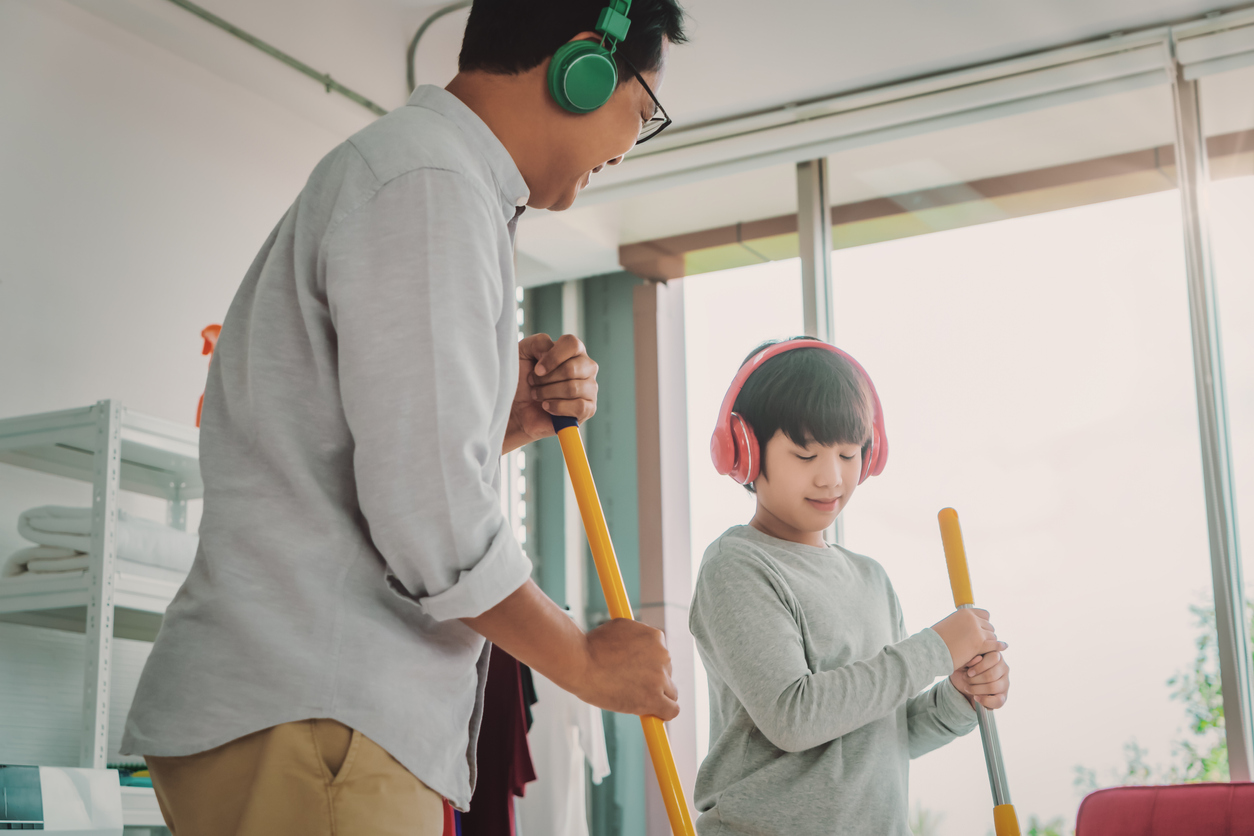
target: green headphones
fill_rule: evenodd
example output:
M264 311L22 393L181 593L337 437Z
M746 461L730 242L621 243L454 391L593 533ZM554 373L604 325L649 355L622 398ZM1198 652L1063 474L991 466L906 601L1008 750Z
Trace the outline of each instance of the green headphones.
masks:
M548 74L549 89L555 101L564 109L572 113L581 114L592 112L606 103L616 89L618 81L617 65L613 56L619 42L625 39L630 23L628 16L631 0L610 0L610 4L601 10L595 29L602 37L601 41L578 40L565 43L553 56Z

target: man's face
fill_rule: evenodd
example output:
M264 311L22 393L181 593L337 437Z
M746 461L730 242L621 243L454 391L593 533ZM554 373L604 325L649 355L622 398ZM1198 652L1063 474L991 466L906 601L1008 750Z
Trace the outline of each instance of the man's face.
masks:
M555 154L546 179L548 188L544 190L553 201L546 208L557 211L569 208L594 175L608 166L617 165L634 145L642 127L655 113L654 101L633 75L625 75L606 104L589 114L564 114L560 128L561 153ZM666 57L665 45L659 69L639 74L656 94L662 80Z
M777 430L763 452L763 473L754 483L758 505L786 527L802 534L820 532L831 526L854 492L861 469L861 447L856 444L841 444L825 445L812 441L805 445L798 445L781 430Z

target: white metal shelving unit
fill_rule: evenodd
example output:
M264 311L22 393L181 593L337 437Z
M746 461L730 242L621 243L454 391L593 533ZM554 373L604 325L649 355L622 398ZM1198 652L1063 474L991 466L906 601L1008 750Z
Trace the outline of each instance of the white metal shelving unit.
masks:
M0 462L92 483L92 536L89 568L83 575L69 578L26 578L0 584L0 620L84 632L86 640L80 767L105 768L107 756L112 642L115 633L128 638L153 638L165 610L185 575L154 567L130 567L116 558L119 491L131 491L167 500L167 522L178 529L186 529L187 501L203 496L199 465L199 432L195 428L129 411L116 401L105 400L89 407L0 420ZM163 824L151 789L123 788L126 825Z

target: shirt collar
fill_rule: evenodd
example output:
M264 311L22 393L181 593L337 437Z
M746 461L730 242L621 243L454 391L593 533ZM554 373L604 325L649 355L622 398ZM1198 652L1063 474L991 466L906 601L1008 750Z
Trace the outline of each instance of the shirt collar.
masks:
M482 119L459 99L444 89L434 85L422 85L415 88L406 105L426 108L442 115L459 127L468 139L470 146L486 159L492 171L504 207L508 208L508 215L512 217L516 207L525 206L529 196L529 189L517 166L505 147Z

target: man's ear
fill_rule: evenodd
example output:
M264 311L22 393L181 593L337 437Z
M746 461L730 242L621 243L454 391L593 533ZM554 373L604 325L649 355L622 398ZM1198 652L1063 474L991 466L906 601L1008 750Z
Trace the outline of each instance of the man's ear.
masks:
M585 40L600 41L603 36L593 31L586 31L578 34L571 38L568 43L581 40Z

